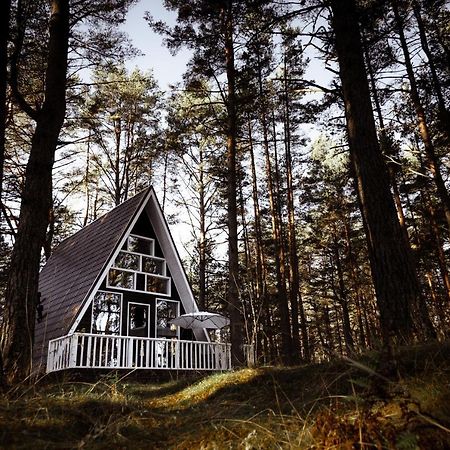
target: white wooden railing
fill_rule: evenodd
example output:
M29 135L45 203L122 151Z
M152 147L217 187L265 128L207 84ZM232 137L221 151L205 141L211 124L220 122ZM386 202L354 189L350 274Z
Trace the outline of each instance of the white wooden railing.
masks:
M47 364L47 372L76 368L136 369L214 370L231 370L230 344L149 338L112 336L93 334L76 333L49 341ZM247 346L246 351L247 360L250 365L254 362L252 347Z

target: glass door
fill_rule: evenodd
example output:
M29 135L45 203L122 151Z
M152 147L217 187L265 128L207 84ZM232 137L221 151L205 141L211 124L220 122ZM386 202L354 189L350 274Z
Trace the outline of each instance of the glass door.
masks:
M128 306L128 336L143 337L149 337L150 306L146 304L140 303L136 303L130 302Z

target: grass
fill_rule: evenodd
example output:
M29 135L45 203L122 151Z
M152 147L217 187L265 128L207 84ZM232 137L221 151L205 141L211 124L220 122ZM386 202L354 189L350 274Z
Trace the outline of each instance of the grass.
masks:
M377 375L371 368L376 366L378 354L369 354L355 361L341 361L290 368L267 367L168 380L161 382L138 382L114 373L91 383L67 379L56 382L41 382L33 386L5 394L0 399L0 448L46 449L68 448L95 449L129 448L174 449L273 449L284 448L341 449L366 448L411 450L416 449L450 449L450 344L434 344L406 349L399 355L399 381L390 382Z

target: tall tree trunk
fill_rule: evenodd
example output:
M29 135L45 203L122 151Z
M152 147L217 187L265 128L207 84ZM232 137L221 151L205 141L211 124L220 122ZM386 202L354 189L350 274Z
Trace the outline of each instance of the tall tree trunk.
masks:
M333 12L332 23L335 36L335 43L339 64L347 123L347 129L351 159L356 179L360 207L366 223L368 247L372 272L380 315L383 339L387 345L393 338L398 342L411 342L415 334L423 338L435 335L428 316L422 318L423 312L420 307L421 293L410 249L405 244L390 191L387 172L378 143L364 62L356 8L353 0L331 0L330 4Z
M115 146L114 161L114 165L113 169L114 171L114 190L113 195L115 207L121 203L122 191L122 186L120 177L121 157L120 153L121 141L121 133L122 135L121 126L121 118L113 118L114 126Z
M203 146L200 145L199 152L199 181L198 185L199 205L199 280L199 286L198 301L200 310L205 310L207 306L206 303L206 271L207 259L206 254L207 250L206 227L206 205L205 196L204 173L204 151Z
M263 140L266 175L268 186L268 195L270 207L272 231L272 238L274 249L277 293L276 294L280 319L281 344L280 353L283 363L290 364L292 360L292 343L290 327L289 308L284 273L284 252L282 240L282 235L278 205L278 192L274 185L272 164L269 149L268 133L266 116L263 112L262 116Z
M428 209L430 217L430 221L431 235L433 236L439 269L442 279L443 286L445 291L446 303L445 308L441 308L447 310L450 306L450 279L448 271L444 248L439 231L439 229L436 218L436 213L432 204L430 200L428 200Z
M284 58L284 117L285 158L287 197L288 221L288 238L289 260L289 271L290 287L289 294L291 309L292 335L292 349L295 363L302 356L300 342L300 328L301 328L303 351L303 357L306 361L309 360L309 345L305 314L300 289L299 266L299 260L297 252L297 239L295 213L293 176L292 167L291 142L291 120L290 116L291 112L287 74L288 70L286 60Z
M278 169L272 170L272 166L269 148L269 125L267 115L267 107L260 64L258 66L258 77L259 93L261 101L261 109L260 113L263 136L263 146L265 161L266 175L268 186L268 195L271 215L272 235L274 247L277 291L276 295L280 319L281 347L280 352L283 363L290 364L292 359L292 344L289 314L289 309L284 272L284 249L282 243L282 239L281 220L279 212L279 207L276 195L279 191L276 188L277 183L274 183L273 174L275 171L275 177L278 181ZM274 133L274 147L276 147L276 137Z
M3 197L3 182L4 172L5 150L5 136L8 110L6 102L7 92L7 76L8 54L9 27L11 4L11 0L3 0L0 4L0 205L2 205ZM0 390L2 389L3 383L3 368L2 355L0 350ZM0 208L0 220L2 213L2 208Z
M383 155L389 159L387 163L388 173L390 182L394 196L394 201L397 212L399 223L403 233L406 245L409 245L409 237L406 225L405 217L401 201L400 194L396 178L396 173L399 169L397 164L391 159L396 155L393 147L391 138L386 130L383 117L376 84L375 74L372 66L371 59L366 41L364 40L363 44L367 69L369 76L372 93L372 97L374 101L379 127L379 138L381 151Z
M242 229L244 249L244 266L246 269L249 288L245 290L247 291L248 302L242 302L242 306L245 335L248 343L254 343L257 329L257 316L254 302L256 290L254 271L251 262L250 242L249 238L248 227L246 216L246 205L243 190L242 176L238 176L239 192L239 198Z
M248 124L249 147L251 171L252 193L254 221L255 258L256 262L255 266L256 284L256 289L255 296L259 303L256 319L258 328L257 343L256 349L258 354L260 348L263 348L263 344L268 342L263 333L266 321L265 318L269 313L268 308L266 282L266 263L263 243L262 242L262 234L261 219L258 194L258 184L256 172L256 167L254 154L252 129L250 118ZM268 354L267 349L263 353Z
M438 195L440 199L447 223L447 230L450 234L450 196L445 185L441 172L439 159L436 155L427 120L424 108L421 102L418 90L410 55L403 27L404 25L398 9L397 0L391 0L393 10L395 19L395 25L400 41L405 60L405 66L409 81L410 87L410 95L413 106L415 110L418 122L418 128L428 161L428 167L434 179L436 186Z
M233 366L240 366L244 364L243 343L244 328L238 287L239 279L238 242L237 205L237 163L236 159L237 149L236 141L237 131L237 113L235 83L234 48L233 35L233 0L227 0L226 9L222 11L224 18L225 50L226 74L228 87L227 98L227 173L228 233L228 255L229 273L228 296L228 307L230 318L230 325L232 362Z
M450 116L449 111L446 106L444 95L442 91L441 83L438 76L433 54L429 48L427 35L421 14L419 2L413 1L412 5L414 14L418 25L421 46L424 52L427 57L433 85L438 102L439 121L442 129L445 135L445 139L447 146L450 141Z
M164 156L164 160L163 181L163 196L161 205L163 212L165 211L165 207L167 195L168 183L167 184L169 161L169 154L167 150L166 149Z
M346 349L349 354L353 353L354 349L354 342L351 328L351 324L348 303L349 301L345 286L344 275L339 249L339 245L337 236L335 233L333 237L334 241L333 246L335 266L337 271L338 279L338 290L339 294L337 297L338 302L342 309L343 332Z
M254 217L255 238L256 266L257 290L258 297L262 300L266 295L266 285L264 279L264 273L265 261L262 240L262 232L260 212L258 192L258 185L256 173L256 167L254 153L252 132L251 131L251 124L249 120L249 148L252 179L252 193Z
M358 332L360 348L366 348L366 342L362 311L362 303L361 284L358 279L357 263L354 255L352 242L351 239L351 230L350 219L346 218L344 221L344 233L346 245L346 254L348 262L350 266L350 276L355 294L356 317L358 324Z
M90 211L91 195L89 183L90 181L90 166L91 154L90 150L91 140L91 130L89 130L89 134L87 144L86 152L86 156L84 180L84 185L85 193L84 191L85 203L85 212L83 220L83 228L87 225L89 221Z
M42 108L36 115L36 126L32 141L30 154L26 169L18 229L12 257L5 299L5 312L1 332L1 346L6 377L9 383L19 382L29 374L34 333L37 298L39 266L41 251L45 238L52 201L52 170L58 137L65 117L66 101L65 97L69 30L69 0L52 0L49 24L49 45L45 78L45 98Z
M0 203L2 202L5 153L5 134L7 121L8 109L6 101L7 95L7 76L8 54L9 27L11 4L11 0L3 0L0 4ZM1 210L0 212L0 219L1 217Z

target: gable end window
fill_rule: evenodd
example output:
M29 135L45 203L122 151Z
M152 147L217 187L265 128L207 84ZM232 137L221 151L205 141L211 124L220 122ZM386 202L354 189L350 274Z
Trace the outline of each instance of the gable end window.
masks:
M127 240L126 245L126 249L127 251L151 256L154 255L154 241L153 239L135 235L130 235Z
M131 271L120 270L116 269L110 269L108 273L108 287L113 287L126 289L131 290L135 290L135 273Z
M154 239L134 235L130 235L112 263L107 276L107 287L125 290L169 296L171 295L171 278L167 276L167 269L165 259L154 255L155 243Z

